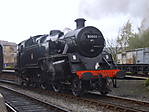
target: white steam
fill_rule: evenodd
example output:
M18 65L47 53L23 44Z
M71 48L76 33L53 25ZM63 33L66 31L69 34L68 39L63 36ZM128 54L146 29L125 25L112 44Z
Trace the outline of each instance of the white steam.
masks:
M94 19L100 19L101 17L116 14L121 14L128 15L133 18L139 18L143 20L143 27L147 28L148 26L149 28L149 0L82 0L80 6L80 15L83 16L88 16Z

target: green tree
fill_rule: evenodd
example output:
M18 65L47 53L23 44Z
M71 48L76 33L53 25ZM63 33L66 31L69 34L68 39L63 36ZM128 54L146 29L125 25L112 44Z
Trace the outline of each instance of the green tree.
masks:
M139 36L140 35L136 34L134 36L129 38L128 45L128 49L134 49L142 47L141 46L141 42L139 42Z
M140 40L142 43L142 47L144 48L145 47L149 47L149 28L147 29L146 30L142 32L140 39Z
M128 42L129 46L129 50L130 49L142 48L149 47L149 28L143 31L139 31L139 33L134 35L134 37L131 37Z

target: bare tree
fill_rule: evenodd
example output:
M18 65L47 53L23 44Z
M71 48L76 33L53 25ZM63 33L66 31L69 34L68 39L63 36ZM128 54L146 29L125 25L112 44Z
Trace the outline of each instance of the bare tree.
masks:
M118 46L120 47L121 51L126 50L127 50L127 49L129 45L129 40L132 36L133 38L135 34L132 32L132 25L129 20L128 20L126 24L123 26L118 35L117 40Z
M118 44L116 39L110 39L112 40L107 40L106 43L106 48L107 50L112 56L115 61L117 60L116 54L118 53L120 48Z

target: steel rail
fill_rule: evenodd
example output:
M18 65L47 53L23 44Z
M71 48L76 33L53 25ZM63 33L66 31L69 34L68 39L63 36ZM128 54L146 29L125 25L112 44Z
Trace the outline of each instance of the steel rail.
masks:
M15 96L16 101L11 101L14 102L22 103L21 101L23 98L23 102L26 98L28 99L26 104L28 104L28 102L35 102L33 105L33 106L37 104L37 105L41 105L42 109L43 108L44 111L45 112L49 112L49 111L53 112L51 111L58 112L70 112L72 111L65 108L52 104L42 100L26 94L13 89L5 86L0 85L0 88L2 88L6 90L7 91L13 92L13 93L18 95L16 98ZM6 106L11 110L14 112L18 112L16 108L17 106L20 106L19 104L13 106L13 103L11 106L7 103L6 104ZM32 105L27 105L21 104L22 107L22 105L26 108L30 109L30 106ZM5 95L6 91L4 94L4 99L5 99L7 99L5 96ZM21 100L16 100L20 98L18 96L21 96ZM38 107L40 106L34 106L37 107L37 111L38 109ZM14 94L11 94L11 98L13 95ZM6 96L9 97L7 94ZM34 111L34 110L35 109L31 110ZM10 97L9 100L11 99ZM6 100L6 102L8 101ZM46 108L44 108L42 107L44 107ZM41 109L40 107L39 109ZM19 108L21 107L18 107Z
M51 92L53 91L48 91L48 95L51 96L55 96L59 98L67 99L68 100L72 100L79 103L83 103L87 105L93 106L97 108L97 110L100 110L102 108L104 110L111 110L115 112L149 112L149 102L141 101L133 99L121 97L109 95L107 96L102 96L98 94L94 93L89 94L85 94L87 95L83 97L76 97L70 94L66 94ZM41 91L41 94L45 94L44 91L45 91L44 89L42 93ZM36 90L32 90L35 91L36 93ZM135 107L136 106L138 107Z

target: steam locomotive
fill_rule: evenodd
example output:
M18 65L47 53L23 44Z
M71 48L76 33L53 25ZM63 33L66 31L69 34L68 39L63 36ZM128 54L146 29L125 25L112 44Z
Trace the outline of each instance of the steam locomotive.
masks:
M115 79L120 70L115 68L111 55L103 51L105 44L105 40L102 33L96 27L90 26L85 27L85 19L81 18L75 20L76 24L76 30L69 31L65 34L59 30L54 30L50 31L50 34L40 35L34 36L18 44L17 64L17 68L21 82L23 86L34 86L38 87L47 88L52 87L55 92L59 92L69 88L75 96L79 96L85 92L92 90L97 90L102 94L106 94L110 91L109 86L108 79L112 77L114 86L116 83Z

